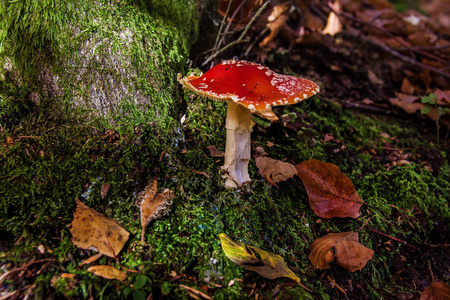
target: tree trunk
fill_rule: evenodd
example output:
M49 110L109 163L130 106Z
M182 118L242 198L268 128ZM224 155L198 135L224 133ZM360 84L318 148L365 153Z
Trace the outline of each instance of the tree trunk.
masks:
M5 29L4 35L0 36L0 84L11 74L23 85L28 86L30 91L27 97L37 105L47 98L54 104L58 100L68 101L72 108L84 108L96 115L111 116L123 112L131 105L148 111L150 118L154 120L168 116L176 116L175 108L179 100L176 73L181 71L187 60L189 49L197 34L197 6L200 1L188 0L157 0L153 1L131 0L99 0L94 2L87 0L73 0L68 2L59 0L29 0L0 3L0 28Z

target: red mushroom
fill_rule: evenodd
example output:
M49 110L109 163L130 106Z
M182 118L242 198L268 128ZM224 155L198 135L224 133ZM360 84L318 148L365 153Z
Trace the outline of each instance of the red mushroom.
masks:
M257 63L235 60L227 60L215 66L201 76L192 76L183 77L178 73L178 80L183 87L209 99L228 101L226 124L227 131L224 168L228 173L225 187L232 187L241 186L244 182L251 181L248 172L248 163L250 159L251 149L250 136L253 124L251 113L260 113L274 116L271 106L295 104L319 92L319 88L314 82L300 78L276 73Z

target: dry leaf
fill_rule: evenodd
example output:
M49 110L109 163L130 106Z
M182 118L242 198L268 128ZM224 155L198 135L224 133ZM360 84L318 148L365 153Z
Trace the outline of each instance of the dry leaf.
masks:
M140 200L140 208L141 220L142 232L141 241L144 241L145 231L145 227L153 220L158 219L167 214L171 206L174 195L172 191L168 189L163 190L160 194L156 195L157 191L157 179L151 178L148 184L143 191L137 196Z
M255 159L255 161L261 175L269 181L269 183L273 182L275 183L288 180L288 179L292 178L297 174L297 170L294 165L267 157L264 156L260 156Z
M316 215L322 218L329 218L338 217L342 218L349 217L355 218L359 217L359 210L363 202L357 194L353 184L349 178L339 170L336 165L312 159L296 165L298 174L306 188L308 194L310 206Z
M334 36L339 33L342 32L342 24L337 15L332 11L331 11L328 17L326 26L325 27L322 32L324 34L329 34L330 36ZM341 13L342 11L340 0L336 0L333 4L329 4L336 12Z
M106 196L111 186L109 183L105 182L104 182L101 187L100 189L100 193L101 199L104 199Z
M120 281L124 281L127 277L127 276L126 272L120 270L112 266L106 265L98 265L88 268L88 271L98 276L108 279L116 279Z
M222 157L224 156L224 152L218 149L217 148L216 146L212 145L207 147L205 147L209 150L211 158L212 157Z
M72 241L76 247L84 249L92 250L111 257L116 257L121 250L128 239L129 234L117 221L110 219L90 208L77 199L76 201L77 206L71 226L70 230L72 235Z
M421 296L420 300L449 300L450 298L450 286L443 282L434 282L424 290Z
M93 255L88 258L87 259L82 261L78 267L79 268L84 265L87 264L89 264L96 261L101 258L103 254L99 253L94 255Z
M354 272L362 269L373 256L374 252L373 250L367 248L359 243L358 234L357 232L344 232L340 233L330 233L323 237L317 239L310 245L308 257L315 268L320 269L329 269L329 262L335 262L340 266L350 272Z
M230 237L222 233L219 235L222 247L227 257L236 264L248 270L257 272L261 276L268 279L275 279L281 277L286 277L291 279L300 284L300 278L295 275L286 265L283 258L281 256L250 246L245 245L241 243L233 241Z

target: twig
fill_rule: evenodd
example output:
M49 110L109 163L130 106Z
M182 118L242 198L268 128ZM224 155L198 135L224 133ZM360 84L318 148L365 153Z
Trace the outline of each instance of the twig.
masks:
M396 238L386 234L373 229L368 229L371 231L375 233L379 234L388 238L404 244L407 244L407 242L403 240Z
M242 33L238 39L227 45L219 50L213 54L206 60L202 63L202 66L206 65L206 64L229 48L239 43L245 42L249 42L248 41L247 39L243 40L244 36L245 36L252 25L256 20L257 18L270 2L271 1L266 1L258 10L247 25Z
M356 36L350 33L345 33L348 35L353 37L360 38L362 41L372 45L373 46L380 48L403 61L420 67L424 69L427 69L434 73L438 74L446 78L450 79L450 74L443 72L440 70L430 66L424 64L412 58L405 56L393 49L381 43L379 43L366 37L362 35L358 36Z

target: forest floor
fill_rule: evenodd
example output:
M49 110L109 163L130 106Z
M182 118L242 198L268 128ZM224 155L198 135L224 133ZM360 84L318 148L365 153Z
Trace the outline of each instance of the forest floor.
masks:
M450 191L450 145L448 136L450 92L449 80L450 32L433 1L427 3L430 10L399 12L385 1L344 1L341 17L344 27L333 36L321 33L331 9L325 3L308 5L303 15L282 9L269 29L279 34L267 39L258 33L268 26L267 18L277 9L269 8L248 32L249 42L237 44L214 58L215 62L232 57L263 63L275 72L304 77L319 84L321 93L296 105L273 108L280 120L271 123L256 116L252 136L252 158L260 155L295 164L313 159L334 164L350 179L363 203L358 218L319 218L310 207L307 189L297 176L272 186L261 174L253 158L248 170L253 181L239 189L224 189L221 168L224 160L210 149L224 150L226 104L196 97L188 92L184 95L185 112L163 129L145 121L145 113L128 106L123 107L124 115L115 117L114 126L102 118L87 122L79 112L62 112L52 106L37 108L21 99L25 93L11 83L9 96L1 101L0 185L0 299L38 298L145 299L175 298L218 299L418 299L426 288L437 282L450 283L450 212L448 206ZM131 234L118 255L91 258L95 251L78 248L72 237L76 199L109 218L116 220ZM309 248L314 240L334 232L358 232L360 243L375 253L361 270L351 273L332 261L329 269L317 270L308 258ZM219 233L226 233L234 240L280 255L308 291L288 278L266 279L231 262L222 250ZM170 189L174 194L170 212L147 226L145 237L141 242L140 195L151 178L158 178L158 190ZM210 64L201 65L213 51L217 33L204 28L218 28L221 19L218 14L206 13L198 42L192 49L192 65L206 72ZM93 264L113 266L127 275L120 280L100 278L87 269ZM227 42L236 41L249 20L230 27Z

